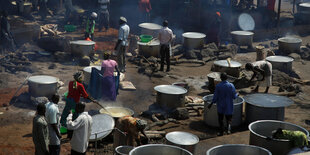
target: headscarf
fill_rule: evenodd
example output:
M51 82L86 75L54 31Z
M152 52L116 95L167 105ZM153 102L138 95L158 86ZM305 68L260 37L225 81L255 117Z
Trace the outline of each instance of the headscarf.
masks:
M73 76L75 80L73 84L73 89L76 89L77 87L77 82L82 80L82 72L76 72Z

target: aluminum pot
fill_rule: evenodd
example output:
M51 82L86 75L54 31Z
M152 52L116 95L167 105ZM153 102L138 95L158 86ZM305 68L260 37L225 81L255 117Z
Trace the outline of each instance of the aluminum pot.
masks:
M231 34L233 43L237 44L239 46L247 46L252 47L254 33L249 31L232 31Z
M158 36L158 32L162 27L163 26L153 23L142 23L138 25L141 29L141 34L148 35L150 35L154 37L152 38L157 38Z
M101 140L110 134L113 130L115 125L115 121L114 120L110 115L104 114L98 114L91 117L93 122L91 128L91 136L89 137L89 141L96 141Z
M175 132L170 132L165 136L168 145L172 145L180 147L189 151L194 154L195 154L195 148L199 141L199 138L195 135L187 132L177 131L173 131Z
M205 42L206 35L202 33L194 32L187 32L182 34L183 38L183 46L188 49L193 49L202 48Z
M88 85L90 81L91 72L93 67L94 67L99 70L101 70L101 66L89 66L84 68L83 69L84 81L83 81L85 85Z
M297 12L300 13L308 14L309 16L310 12L310 3L309 2L307 3L301 3L297 5Z
M239 144L224 144L226 145L222 145L216 146L212 148L207 151L206 155L272 155L271 152L264 148L251 145Z
M235 77L239 77L240 76L240 72L242 64L236 61L230 61L230 67L229 65L227 61L228 60L217 60L219 61L214 61L214 66L213 71L218 72L224 72L231 76Z
M213 96L213 94L208 95L203 97L204 103L204 121L207 125L215 127L219 127L218 120L218 116L216 103L214 103L210 109L208 109L208 105L212 102ZM239 126L242 124L242 111L244 100L243 98L238 96L234 101L234 107L233 105L234 111L233 109L232 124L230 124L234 127Z
M292 64L294 60L293 58L285 56L270 56L265 59L272 64L272 69L275 70L273 69L279 70L285 72L291 72L292 70Z
M94 53L95 42L91 41L83 40L78 40L76 41L70 41L71 49L72 54L79 56L89 56L93 51Z
M299 53L300 51L300 47L302 43L302 40L298 38L290 37L283 37L278 39L279 51L289 54L290 53Z
M250 145L254 145L262 147L268 149L272 154L279 155L286 155L293 147L292 143L288 140L276 139L267 139L267 137L271 137L272 135L272 131L276 130L279 128L286 130L300 131L304 132L307 136L309 136L309 132L305 129L297 125L290 123L281 121L269 120L262 120L251 123L248 127L250 131Z
M151 56L158 57L159 57L160 53L160 42L157 40L153 40L147 43L145 43L138 41L138 44L137 42L139 49L139 54L142 55L147 58Z
M42 97L42 96L50 98L51 97L56 93L57 93L58 87L58 78L52 76L42 75L36 75L38 76L33 76L29 77L28 82L29 89L28 87L28 89L31 96L36 97Z
M129 155L129 152L133 149L135 148L132 146L119 146L115 148L116 155Z
M137 147L130 151L129 155L193 155L193 154L186 150L182 148L175 146L168 145L162 144L147 144L149 145L144 145Z
M173 109L180 107L184 107L185 105L185 95L187 92L188 91L184 88L178 86L170 85L159 85L153 88L157 92L156 103L160 105L162 108Z
M99 112L103 114L107 114L111 116L115 119L116 119L126 116L132 116L134 115L134 111L128 108L124 107L105 107L105 109L100 109L100 111Z

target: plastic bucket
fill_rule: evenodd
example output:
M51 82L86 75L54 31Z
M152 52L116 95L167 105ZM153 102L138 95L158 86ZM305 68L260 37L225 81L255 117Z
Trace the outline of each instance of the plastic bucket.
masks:
M150 35L140 35L140 40L141 42L146 43L152 40L154 38Z

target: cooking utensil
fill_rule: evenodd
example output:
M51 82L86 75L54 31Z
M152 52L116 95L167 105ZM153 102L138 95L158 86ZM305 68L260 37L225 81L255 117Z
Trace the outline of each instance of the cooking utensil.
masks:
M49 98L57 92L58 88L57 83L58 85L58 78L52 76L42 75L38 75L36 76L32 76L28 78L29 93L34 97L40 97L44 96Z
M302 44L302 40L298 38L290 37L282 37L284 38L279 38L278 41L279 47L279 51L289 54L290 53L299 53L301 44Z
M187 92L188 91L184 88L178 86L170 85L159 85L154 87L154 90L157 91L156 103L160 105L163 108L174 109L178 107L184 107L185 101L185 95Z
M278 70L285 72L289 72L292 71L292 64L294 60L293 58L285 56L270 56L265 59L272 64L272 69L275 70L275 69Z
M229 155L227 154L236 155L272 155L270 151L264 148L251 145L239 144L226 144L222 145L216 146L208 150L206 154L209 155Z
M195 135L187 132L177 131L173 131L175 132L169 132L165 137L168 142L167 144L172 145L174 145L185 149L191 152L191 153L195 153L195 148L198 142L199 142L199 138Z
M255 26L255 22L253 18L250 14L244 13L243 13L239 15L238 20L238 24L241 30L246 31L250 31L254 30Z
M239 46L245 46L252 47L254 33L249 31L232 31L231 34L232 38L232 42L238 45Z
M219 72L224 72L231 76L235 77L239 77L240 76L240 72L242 64L236 61L229 60L231 61L223 60L217 60L219 61L214 61L214 67L212 71Z
M115 124L115 122L113 118L110 115L106 114L99 114L92 116L93 123L91 129L92 127L91 135L89 139L91 141L95 141L103 139L105 137L111 133L114 128Z
M193 155L193 154L186 150L182 148L175 146L168 145L162 144L147 144L149 145L144 145L137 147L130 151L129 155Z
M84 40L78 40L76 41L70 41L71 49L72 54L79 56L88 56L94 51L95 43L96 42Z
M192 49L201 48L205 42L205 39L206 35L202 33L196 32L187 32L182 34L183 38L183 46L189 49Z
M147 57L153 56L155 57L159 57L160 49L160 43L158 39L155 38L153 39L147 43L144 43L139 41L137 42L139 49L139 54L144 56Z

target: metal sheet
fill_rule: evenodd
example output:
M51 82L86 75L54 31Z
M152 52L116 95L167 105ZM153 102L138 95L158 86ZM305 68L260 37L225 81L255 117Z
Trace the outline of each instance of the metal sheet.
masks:
M58 78L52 76L42 75L36 75L38 76L33 76L29 77L28 81L31 82L41 84L49 84L56 83L58 82Z
M279 38L278 41L288 43L300 43L303 41L301 39L292 37L282 37L284 38Z
M241 29L245 31L254 30L255 26L255 22L251 15L246 13L243 13L239 15L238 20L238 24Z
M145 29L154 30L158 30L162 28L162 26L154 23L142 23L138 25L140 27Z
M232 31L231 34L236 35L254 35L254 33L253 32L245 31Z
M206 36L206 35L202 33L196 32L185 32L187 33L183 33L182 36L185 38L199 39L207 37Z
M272 94L256 93L254 94L246 95L244 98L246 103L260 107L272 108L285 107L290 105L294 103L290 98L282 96Z
M89 67L85 67L83 70L84 72L91 73L91 68L95 67L96 69L101 70L101 66L87 66Z
M187 132L175 131L173 132L169 132L171 133L166 134L165 138L169 141L175 144L182 145L193 145L198 143L199 142L199 138L195 135Z
M155 91L166 94L179 95L188 93L186 92L188 91L184 88L178 86L170 85L157 85L159 86L155 86L154 89Z
M82 40L78 40L76 41L70 41L70 44L74 44L83 45L93 45L96 43L92 41Z
M217 60L219 61L215 61L214 64L215 65L223 67L229 67L228 63L227 60ZM242 64L236 61L229 61L231 62L231 66L230 67L232 68L241 67L242 65Z
M111 133L115 125L115 121L114 120L110 115L104 114L100 114L92 116L93 123L91 129L92 129L90 138L89 139L90 141L94 141L99 140L105 137ZM96 140L95 134L98 133L97 135L97 139Z
M266 58L267 61L278 62L289 63L287 62L292 62L295 60L293 58L285 56L270 56Z

